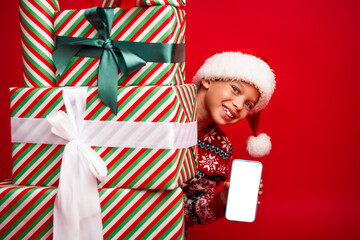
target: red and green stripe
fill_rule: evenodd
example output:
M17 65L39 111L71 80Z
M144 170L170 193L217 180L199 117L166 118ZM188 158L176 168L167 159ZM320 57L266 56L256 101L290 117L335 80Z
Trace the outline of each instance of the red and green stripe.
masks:
M102 206L103 216L103 225L105 234L104 239L182 239L183 222L182 209L183 209L182 196L182 192L179 188L173 191L130 190L126 189L120 189L113 195L105 198L107 202ZM116 198L121 198L122 202L117 206L116 210L110 208L117 204L112 200ZM103 199L102 195L100 198Z
M103 221L103 229L104 239L182 239L184 223L183 216L183 205L182 192L180 188L171 191L163 190L159 191L155 190L138 190L114 188L103 188L99 189L100 203ZM53 215L53 208L57 189L44 187L26 187L0 184L0 239L52 239Z
M0 204L1 208L0 215L0 222L1 226L0 231L0 239L39 239L43 238L47 239L48 234L52 227L52 219L53 203L55 198L56 190L55 188L36 187L19 187L5 186L0 188Z
M185 182L195 176L197 172L197 164L196 166L197 158L197 146L195 146L188 149L185 156L178 179L178 184L176 185L180 186Z
M130 9L115 9L114 20L111 35L112 39L122 41L148 42L161 43L183 43L184 27L184 11L170 6L156 6L152 7L137 7ZM182 63L165 63L149 62L142 68L131 74L126 76L119 72L118 85L175 85L184 83L184 74L179 74L181 71ZM56 86L97 86L97 81L99 59L95 59L83 57L74 57L63 74L56 77ZM66 10L55 13L55 34L59 36L63 36L89 38L99 38L95 28L91 26L84 16L84 10Z
M161 0L163 1L157 0L136 0L136 6L145 6L164 5L169 5L179 7L184 7L186 2L185 0ZM119 7L121 3L121 1L119 0L102 0L102 7Z
M22 40L25 85L31 87L44 87L55 86L55 69L52 58L52 53L54 49L54 14L59 8L57 0L46 0L42 1L38 0L31 1L25 0L20 0L20 23Z

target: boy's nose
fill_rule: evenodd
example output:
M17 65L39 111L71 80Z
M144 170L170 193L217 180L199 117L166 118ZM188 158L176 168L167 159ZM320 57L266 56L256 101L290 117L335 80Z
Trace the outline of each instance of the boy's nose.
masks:
M233 102L233 105L237 111L241 111L241 110L243 106L243 104L241 100L237 99L236 101L236 98Z

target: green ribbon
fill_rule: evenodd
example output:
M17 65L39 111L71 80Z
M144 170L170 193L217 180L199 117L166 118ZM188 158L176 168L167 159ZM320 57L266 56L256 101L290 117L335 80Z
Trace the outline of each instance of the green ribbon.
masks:
M98 72L98 81L99 97L105 105L109 106L113 113L117 115L117 98L118 68L124 75L128 75L141 68L148 62L169 62L167 63L182 62L185 60L185 44L179 44L150 43L140 42L116 41L110 39L110 35L112 27L114 12L114 8L107 8L96 7L85 10L85 16L92 26L97 30L99 35L103 39L89 39L76 37L56 36L56 48L53 54L54 63L60 75L62 75L74 56L85 57L100 58L100 62Z

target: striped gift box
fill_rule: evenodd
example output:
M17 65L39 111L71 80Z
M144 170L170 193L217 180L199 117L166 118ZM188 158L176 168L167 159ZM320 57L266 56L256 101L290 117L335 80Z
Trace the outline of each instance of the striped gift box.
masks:
M186 3L186 1L184 0L135 0L136 2L136 6L145 6L164 5L169 5L179 7L185 7ZM102 2L102 6L105 7L119 7L121 3L121 0L103 0Z
M97 65L99 61L94 61L91 65L88 59L74 59L77 69L70 68L63 77L56 77L56 70L54 64L52 54L55 48L54 37L55 32L54 19L55 12L59 11L59 4L57 0L19 0L21 39L23 54L24 77L25 87L44 87L86 84L88 86L92 86L96 85L94 75L88 75L85 78L80 72L88 67L94 71L93 64ZM134 28L139 29L134 24L127 26L118 26L117 29L121 29L119 37L125 38L129 37L134 38L138 41L152 42L156 41L160 42L164 42L184 43L184 31L185 27L184 12L178 9L170 8L162 9L160 6L161 10L156 14L149 12L142 12L137 16L133 16L134 12L139 12L138 8L127 10L117 10L121 16L130 17L137 20L142 19L147 19L144 21L151 21L151 26L138 21L140 28L138 32L146 35L144 36L134 36ZM146 75L151 71L148 78L157 78L148 80L149 84L157 82L163 85L184 82L184 63L170 64L155 64L148 63L144 69L140 70L135 74L127 78L119 73L119 80L124 85L137 84L136 82L141 80L141 76ZM181 0L137 0L137 6L171 5L176 7L185 5L185 1ZM103 0L102 5L108 7L112 7L116 5L116 0ZM77 10L75 16L71 16L72 21L76 21L75 25L65 27L71 29L78 29L76 25L78 19ZM154 72L162 73L162 78L154 76ZM90 29L88 35L94 36L94 32ZM85 36L82 31L76 33ZM56 78L60 82L56 85ZM57 28L63 28L59 24ZM85 26L81 24L83 31ZM126 23L131 22L129 18ZM75 78L80 80L74 82ZM165 69L170 72L165 73ZM62 15L59 12L57 16ZM59 19L57 22L62 23Z
M185 43L185 12L175 7L169 6L153 6L151 7L136 7L129 9L125 9L115 8L113 25L110 38L117 41L176 44ZM124 75L119 70L118 77L118 85L178 85L184 83L185 71L184 73L185 63L183 62L166 63L162 62L147 62L145 66L138 70L128 75ZM97 86L97 82L98 70L100 59L96 58L82 57L75 56L71 61L66 69L62 74L57 76L56 83L57 86ZM96 29L85 19L84 10L68 10L60 11L55 14L55 35L69 37L97 39L100 38Z
M179 188L171 191L163 190L139 190L112 188L101 188L99 191L102 214L104 239L182 239L183 235L183 205L182 190ZM0 184L0 239L52 239L53 219L53 209L57 188L43 187L30 187Z
M194 175L196 166L195 161L196 147L163 149L113 147L94 146L92 147L105 162L108 169L108 177L107 181L100 183L99 187L115 187L139 189L173 189ZM98 98L98 92L96 87L88 87L87 94L85 116L84 121L136 122L169 123L196 123L195 102L195 85L191 84L173 86L132 86L118 87L118 114L114 115ZM12 148L13 170L13 183L19 185L52 186L58 186L59 175L64 145L47 144L13 141ZM63 88L12 88L10 92L11 96L11 119L43 119L50 113L65 109L62 92ZM34 127L26 128L21 136L35 136L39 131L36 124ZM104 131L97 131L93 138L104 138ZM13 133L21 128L12 124Z
M25 84L27 87L50 86L55 86L56 73L52 55L55 47L54 40L54 13L59 10L58 1L56 0L19 0L21 39L23 54L24 78Z

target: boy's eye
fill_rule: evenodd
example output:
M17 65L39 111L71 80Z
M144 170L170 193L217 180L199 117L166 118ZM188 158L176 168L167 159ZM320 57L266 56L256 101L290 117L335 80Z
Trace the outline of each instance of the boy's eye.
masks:
M233 86L232 87L233 91L237 93L239 93L239 89L237 87Z
M250 102L245 102L245 105L251 110L253 106L252 105Z

